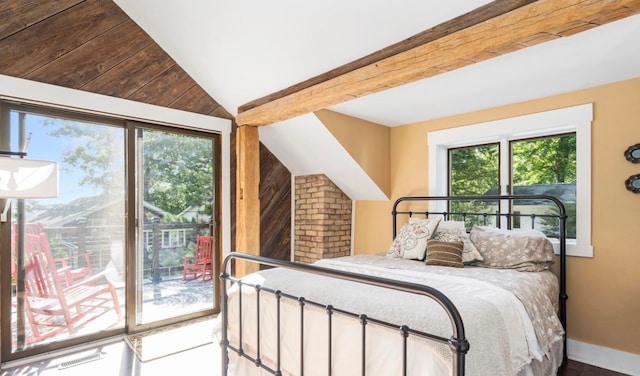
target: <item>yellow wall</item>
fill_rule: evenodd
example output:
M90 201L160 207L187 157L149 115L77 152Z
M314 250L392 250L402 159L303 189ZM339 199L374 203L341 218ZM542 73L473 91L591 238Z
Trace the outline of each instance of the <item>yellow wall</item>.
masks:
M390 165L390 151L389 147L390 131L388 127L357 118L327 110L321 110L314 113L318 118L340 143L351 156L386 195L390 196L390 183L389 179Z
M387 202L360 201L356 203L355 253L376 253L386 251L391 243L391 206L398 197L408 195L426 195L428 184L428 161L427 132L555 109L586 103L594 103L594 120L592 124L592 241L594 248L594 258L569 257L567 265L568 305L568 337L580 341L640 355L640 195L625 190L624 182L628 176L640 173L640 165L627 162L622 153L627 147L640 141L640 78L579 91L486 110L393 128L391 132L391 200Z

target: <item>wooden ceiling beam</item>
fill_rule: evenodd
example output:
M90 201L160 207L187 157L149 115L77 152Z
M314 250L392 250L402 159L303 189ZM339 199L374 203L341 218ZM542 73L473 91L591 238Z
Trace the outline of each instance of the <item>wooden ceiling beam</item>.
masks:
M497 0L483 7L356 61L239 107L236 121L239 126L259 126L271 124L332 106L353 99L464 67L474 63L554 39L572 35L640 12L640 0L558 0L518 1Z
M500 0L494 1L472 11L445 22L397 43L341 66L277 92L258 99L239 107L238 112L242 112L304 89L363 67L438 39L452 33L472 26L531 3L538 0Z

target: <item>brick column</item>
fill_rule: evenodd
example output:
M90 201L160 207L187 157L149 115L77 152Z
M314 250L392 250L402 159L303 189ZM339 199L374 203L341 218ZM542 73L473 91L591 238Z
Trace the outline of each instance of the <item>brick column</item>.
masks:
M323 174L318 175L298 176L295 180L295 224L294 245L295 261L309 263L325 258L331 258L350 255L352 202L336 185Z

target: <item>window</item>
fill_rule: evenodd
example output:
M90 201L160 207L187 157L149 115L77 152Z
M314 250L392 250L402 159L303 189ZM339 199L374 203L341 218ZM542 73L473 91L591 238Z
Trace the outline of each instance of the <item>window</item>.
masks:
M565 134L528 139L510 141L510 173L511 179L508 192L516 195L521 194L542 194L553 195L563 202L568 216L567 221L567 238L576 239L576 133ZM548 204L522 201L515 204L529 206L528 213L536 213L543 214L553 210L553 204ZM541 217L536 220L536 226L552 237L556 231L557 223L552 224L550 219ZM528 217L523 217L521 226L530 228L532 220Z
M592 257L593 251L591 244L591 197L590 129L592 118L592 104L566 108L428 133L429 157L429 194L434 195L454 195L507 194L552 194L564 202L569 216L567 229L569 240L567 255ZM525 228L531 224L524 216L510 226ZM493 210L504 210L496 206ZM522 205L532 205L523 201Z
M186 230L182 229L174 229L170 230L162 230L162 248L168 248L182 246L186 246Z
M568 214L567 229L567 237L575 240L576 226L575 216L576 193L576 138L575 133L514 140L509 140L509 151L499 147L501 143L496 143L448 149L449 181L449 195L482 195L504 193L519 195L552 195L560 199L564 204ZM533 217L529 214L541 215L554 213L553 203L520 200L512 202L515 204L511 211L519 212L519 208L527 208L525 216L510 217L512 228L537 228L543 230L549 237L556 237L558 224L549 218L542 216ZM454 212L476 212L495 213L498 209L497 203L479 203L457 201L449 203ZM510 180L502 185L500 180L501 168L506 169ZM507 165L499 165L500 153L509 152Z

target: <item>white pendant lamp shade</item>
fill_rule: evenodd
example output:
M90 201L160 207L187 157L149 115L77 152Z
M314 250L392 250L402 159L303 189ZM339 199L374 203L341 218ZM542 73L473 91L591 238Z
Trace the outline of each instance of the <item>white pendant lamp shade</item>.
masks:
M51 161L4 157L0 157L0 198L20 199L35 198L53 198L58 196L58 168L57 163Z

